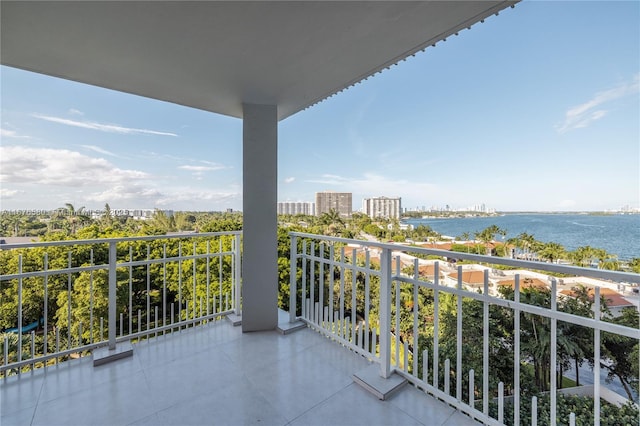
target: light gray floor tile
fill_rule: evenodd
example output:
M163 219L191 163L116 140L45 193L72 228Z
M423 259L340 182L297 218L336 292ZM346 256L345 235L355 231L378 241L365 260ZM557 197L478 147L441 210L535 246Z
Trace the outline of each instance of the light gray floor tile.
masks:
M405 425L418 426L422 424L387 401L380 401L374 396L354 383L310 410L291 422L292 426L313 425L329 425L338 426L343 425L356 426L360 425L373 426L377 425L384 426L392 425L396 426Z
M11 413L0 412L0 425L5 426L19 426L30 425L34 415L35 407L36 406L16 411L12 411Z
M48 367L46 371L46 379L42 388L42 393L40 397L40 403L77 393L79 391L92 389L106 382L125 377L129 377L141 372L142 368L138 359L134 356L132 356L96 367L94 367L92 357L85 357L80 359L76 359L54 366Z
M455 413L455 409L430 396L410 385L406 385L401 391L394 395L389 399L389 403L400 409L412 417L425 424L442 425Z
M473 419L459 412L454 412L451 416L442 426L478 426L481 424Z
M0 413L4 416L27 408L36 407L42 388L44 382L45 374L44 370L41 369L36 371L19 375L11 376L5 379L0 379Z
M246 379L241 378L235 382L227 385L223 388L214 388L209 392L196 398L158 412L158 425L285 425L287 421L260 393L256 391Z
M264 367L261 371L257 371L247 376L262 393L269 402L283 412L288 419L292 420L324 400L353 383L351 376L343 373L327 362L319 355L314 353L312 349L298 353L294 356ZM348 361L351 355L358 356L346 351L344 361Z
M142 372L129 377L120 378L97 385L89 391L82 390L73 394L38 404L34 418L33 425L127 425L131 420L139 419L152 414L157 410L156 406L149 392L149 387Z

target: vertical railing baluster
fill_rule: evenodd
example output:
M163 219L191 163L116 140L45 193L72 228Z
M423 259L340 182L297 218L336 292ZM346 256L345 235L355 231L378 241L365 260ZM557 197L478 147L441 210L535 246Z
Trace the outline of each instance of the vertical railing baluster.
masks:
M302 244L302 284L301 282L302 288L302 304L301 308L302 312L302 317L308 319L307 298L307 257L306 259L307 253L307 241L303 239Z
M162 277L163 282L162 303L163 327L166 326L167 308L167 297L166 274L166 243L163 243L163 252L162 267L163 279ZM167 331L164 329L163 334Z
M309 267L310 269L309 273L310 289L309 294L310 292L311 322L316 324L317 320L315 316L316 309L315 294L315 263L314 259L315 253L315 241L312 241L310 245L310 263Z
M498 419L499 423L503 424L504 422L504 383L499 381L498 386Z
M521 316L519 307L520 299L520 274L515 274L514 293L514 300L515 304L514 315L514 390L513 394L514 402L514 425L520 425L520 316Z
M593 370L594 378L594 426L600 426L600 375L601 335L599 328L594 328L594 365ZM600 288L596 285L594 295L594 319L599 322L601 318L601 311Z
M383 378L387 378L391 375L390 328L390 323L391 317L390 313L391 281L391 251L387 248L383 248L381 254L380 295L380 305L379 309L380 315L380 365L381 369L380 374Z
M439 360L439 288L439 263L437 260L434 264L434 281L435 289L433 290L434 308L434 321L433 328L434 326L433 337L433 364L432 373L433 387L437 389L439 384L438 375L439 368L438 364Z
M219 294L222 296L223 290L223 254L222 256L223 250L223 241L222 237L219 237L218 242L218 272ZM239 306L235 304L236 295L237 296L241 293L235 292L235 288L232 283L231 290L232 303L234 303L234 309ZM239 316L239 308L237 312ZM219 298L222 302L222 297ZM224 310L227 310L226 306Z
M412 372L413 376L419 378L418 369L419 347L418 317L419 305L419 288L418 284L414 283L413 287L413 357ZM417 281L419 280L419 263L418 258L414 258L414 280Z
M320 327L324 327L324 289L324 265L325 267L324 257L325 247L323 241L319 245L319 262L318 266L319 272L318 298L319 307L318 308L318 314L319 316L317 320Z
M192 313L193 311L192 319L196 319L197 309L197 294L196 296L197 290L196 285L197 269L196 260L197 262L196 256L197 250L196 246L196 242L194 240L193 245L193 251L192 255L193 259L192 268L192 277L193 275L192 284L193 288L192 291ZM195 326L195 322L193 325Z
M119 320L120 328L120 337L123 337L124 327L123 320L123 313L120 313L119 316L120 322Z
M537 401L537 397L533 395L531 403L531 426L537 426Z
M355 328L357 313L356 295L357 291L357 252L355 248L352 251L352 261L353 265L352 282L352 290L351 294L352 298L351 305L351 322L353 326L351 330L351 341L354 342L355 340Z
M72 277L70 272L68 273L67 286L67 323L68 327L67 332L67 349L71 349L72 345L71 339L72 333L72 326L71 322L72 316L72 297L71 299L72 291ZM68 251L68 268L71 269L72 265L72 255L71 251Z
M552 278L551 283L551 312L553 316L551 319L550 340L551 357L550 358L550 385L551 389L550 398L550 415L551 417L550 422L551 426L555 426L557 422L556 416L557 412L557 405L556 407L557 399L557 320L554 315L557 311L556 282L556 278Z
M463 338L462 334L463 330L463 304L462 295L458 294L456 297L457 301L456 324L456 397L458 401L462 401L462 373L463 369L462 362L462 344ZM462 291L462 274L463 270L460 264L457 269L458 274L457 287L458 291Z
M182 242L178 241L178 313L177 311L178 317L178 322L182 321L182 285L181 287L182 281L182 254L181 243ZM181 326L177 327L180 331Z
M329 270L329 275L328 273L329 281L328 285L329 297L328 305L329 309L329 317L328 315L329 328L332 334L335 333L333 325L334 325L334 294L334 270L335 266L334 259L335 254L334 245L332 244L330 245L329 264L328 262ZM368 318L368 314L366 313L366 318ZM367 347L368 345L368 338L367 340ZM368 325L367 328L368 331Z
M137 312L138 326L138 334L140 334L142 330L142 312L139 308ZM143 337L138 338L141 340L142 338Z
M210 290L210 240L206 240L206 254L207 252L206 261L206 315L208 316L210 313L210 297L211 299ZM235 277L232 277L232 283L235 283ZM163 311L163 316L165 315Z
M31 358L32 362L35 358L35 330L32 330L30 334L30 354ZM30 365L32 370L34 369L35 364L33 361Z
M340 275L340 280L339 313L340 329L339 333L341 338L345 338L346 336L344 328L345 314L344 316L345 302L345 270L346 266L345 261L345 248L341 246Z
M48 353L48 273L47 275L48 267L48 253L45 251L43 261L43 269L45 273L43 281L43 312L44 320L43 327L44 325L43 342L43 350L45 357Z
M56 353L59 353L60 351L60 340L59 329L57 326L55 329L55 348ZM55 363L57 366L59 358L57 356L55 359Z
M5 333L4 338L4 347L3 345L4 351L4 364L5 368L7 366L9 362L8 358L9 354L8 349L9 343L8 339L8 335L9 334ZM8 375L8 371L6 368L3 373L3 377L6 378Z
M404 354L403 370L406 372L408 372L409 349L408 341L405 341L403 346Z
M370 270L371 266L370 257L370 252L368 251L366 252L365 267L367 271L365 278L365 298L364 321L364 334L366 337L364 347L365 351L369 351L369 338L368 340L370 326L369 325L370 298Z
M108 317L108 338L109 342L108 346L109 350L115 350L116 346L116 299L117 291L116 268L117 260L116 241L110 241L109 244L109 294Z
M488 417L489 401L489 328L490 324L489 311L489 285L488 274L489 270L485 268L484 272L483 311L483 414Z
M23 315L22 308L22 302L23 280L22 276L23 270L23 262L22 253L18 257L18 272L20 276L18 280L18 331L17 353L18 363L22 360L22 320L23 320L22 315ZM19 374L21 370L20 367L18 370Z
M151 282L151 276L149 266L150 268L150 263L146 263L146 289L147 311L149 317L149 312L151 308L151 303L150 296L151 290L150 286ZM151 258L150 253L150 247L148 243L146 246L146 258L147 262L150 262ZM130 312L128 316L131 316Z
M444 377L444 392L448 397L450 394L450 361L448 357L444 362L444 369L443 373Z
M475 396L474 391L475 387L474 382L474 370L470 368L469 373L469 403L470 407L475 409Z
M93 280L93 268L90 272L90 287L89 291L90 307L90 319L89 330L90 332L89 343L93 343L93 323L94 303ZM94 266L94 253L93 248L90 251L90 266ZM45 329L45 337L46 335L46 327Z
M423 381L428 384L428 370L429 362L428 357L429 359L428 351L426 348L423 352Z
M576 419L575 417L575 413L573 412L571 412L569 418L569 426L575 426Z
M290 293L289 298L289 319L290 323L296 322L297 294L297 273L298 269L297 264L297 237L294 235L290 235L290 276L289 289Z
M132 263L133 259L132 252L132 247L133 246L129 245L129 263L128 270L129 274L128 285L129 295L128 299L129 305L128 313L129 321L128 320L129 326L129 333L132 333L133 327L133 314L132 316L133 308L133 302L132 304L133 296L133 276ZM148 290L147 293L148 295Z
M395 280L390 284L395 287L395 334L394 338L395 342L395 356L396 364L400 369L402 365L400 361L400 319L401 313L400 306L401 286L401 282ZM396 268L396 274L398 273L399 267L399 256L395 258Z
M374 326L371 330L372 336L372 340L370 353L374 356L372 357L376 357L377 351L377 330Z

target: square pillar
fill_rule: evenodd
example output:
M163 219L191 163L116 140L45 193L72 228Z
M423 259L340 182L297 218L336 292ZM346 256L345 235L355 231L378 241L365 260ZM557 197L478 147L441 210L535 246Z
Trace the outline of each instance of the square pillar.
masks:
M242 332L276 329L278 322L278 312L277 219L277 105L243 104L243 247L242 270Z

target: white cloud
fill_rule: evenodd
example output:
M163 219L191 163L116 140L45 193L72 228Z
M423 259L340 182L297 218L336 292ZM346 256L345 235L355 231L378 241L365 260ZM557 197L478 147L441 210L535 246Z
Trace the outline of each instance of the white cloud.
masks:
M640 73L629 82L608 90L596 93L594 97L586 102L569 109L566 113L564 122L556 127L558 133L564 133L573 129L586 127L607 115L607 110L598 107L602 105L629 95L636 94L640 89Z
M225 166L218 164L214 166L204 166L188 165L184 165L177 167L180 169L199 173L207 171L212 171L224 169L226 168Z
M82 116L85 114L82 111L72 108L68 111L69 114L78 116Z
M94 151L98 153L111 156L118 157L117 155L111 152L94 145L79 145L82 147L86 149Z
M104 191L98 192L87 196L87 200L98 202L111 202L131 201L135 200L136 202L145 201L154 204L157 199L164 195L159 191L154 189L142 187L141 185L124 185L122 184L111 187Z
M178 137L178 135L174 133L145 129L130 128L112 124L105 124L88 121L80 121L38 114L32 114L33 117L47 121L70 126L77 127L111 133L126 134L143 134Z
M6 199L11 198L20 193L22 193L25 191L16 190L12 190L5 188L0 188L0 198L4 198Z
M219 203L230 203L235 202L242 198L239 188L233 187L226 191L220 190L199 190L188 188L174 188L165 192L164 196L157 200L157 205L162 206L174 206L184 208L179 206L185 206L190 204L202 206L203 202L213 205L219 205Z
M288 177L284 179L284 183L287 184L289 184L295 181L295 177Z
M30 137L28 136L18 134L15 130L11 130L2 128L0 128L0 136L3 138L25 139L30 139Z
M90 157L76 152L63 149L31 148L16 146L0 147L0 182L7 182L25 184L83 187L105 185L124 184L147 179L151 176L141 171L120 169L104 159Z

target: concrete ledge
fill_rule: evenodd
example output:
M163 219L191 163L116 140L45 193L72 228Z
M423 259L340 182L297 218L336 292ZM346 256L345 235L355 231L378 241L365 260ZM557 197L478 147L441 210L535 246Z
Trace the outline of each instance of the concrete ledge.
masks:
M133 345L129 342L124 342L116 345L116 348L112 350L109 350L108 346L95 349L92 353L93 359L93 363L94 367L98 366L124 358L128 357L133 355Z
M277 327L277 331L284 335L292 333L298 330L306 328L306 323L300 320L298 320L292 323L288 320L284 322L279 322Z
M242 323L242 317L241 315L233 314L228 314L230 315L226 315L226 319L231 322L233 326L240 326Z
M278 322L277 331L284 335L294 332L301 329L306 328L306 323L300 320L296 320L294 323L290 322L290 318L289 314L290 313L278 308Z
M407 382L405 378L397 374L393 373L389 378L385 379L380 376L380 367L377 363L357 372L352 376L355 383L361 386L368 391L373 394L381 400L385 400L389 398L395 393L399 391Z

